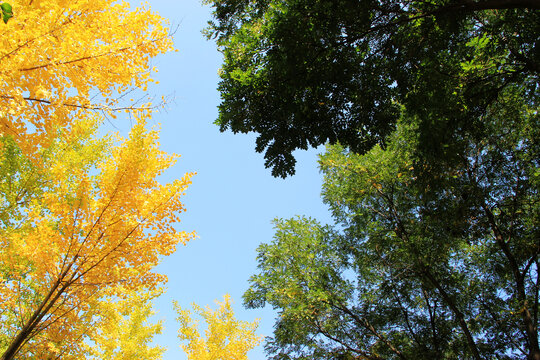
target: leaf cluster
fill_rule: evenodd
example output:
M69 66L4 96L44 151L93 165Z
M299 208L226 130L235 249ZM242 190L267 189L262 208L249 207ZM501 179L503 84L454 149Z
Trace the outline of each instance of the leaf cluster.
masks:
M366 153L377 143L384 147L401 114L400 106L404 105L410 114L419 118L424 152L438 154L445 151L443 147L466 133L482 127L481 117L505 87L524 82L531 84L530 92L536 88L539 73L538 48L539 19L538 3L533 1L508 2L488 1L438 1L272 0L209 0L214 8L214 20L207 31L209 37L215 39L224 56L219 87L222 99L216 122L222 131L257 132L256 151L265 153L265 165L271 168L274 176L284 177L294 173L293 150L338 143L357 153Z
M253 322L242 321L235 318L232 306L232 301L229 295L225 295L223 302L215 301L219 308L213 311L209 306L203 308L193 303L193 313L204 320L206 328L205 332L205 336L202 336L199 329L199 321L193 318L192 311L184 309L177 302L173 303L178 315L176 320L179 322L180 328L178 332L178 337L182 342L180 346L190 360L209 360L213 359L234 360L247 360L247 352L259 345L262 339L255 334L258 324L258 319Z

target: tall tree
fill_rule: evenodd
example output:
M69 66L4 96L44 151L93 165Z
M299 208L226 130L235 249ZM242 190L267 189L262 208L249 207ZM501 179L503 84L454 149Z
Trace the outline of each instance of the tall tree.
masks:
M171 254L179 242L186 243L192 235L175 229L174 225L183 209L180 197L190 182L191 174L164 186L156 180L157 176L174 163L176 158L159 150L156 131L147 131L143 119L132 130L128 139L98 138L96 124L88 121L71 123L78 134L76 143L60 139L40 154L39 173L32 172L32 162L20 162L28 165L8 175L19 184L39 184L39 193L22 190L9 184L6 198L5 203L11 204L8 219L1 228L0 250L0 299L2 303L0 348L1 360L20 358L84 358L86 353L85 342L99 335L99 326L103 313L101 304L107 297L124 296L126 290L137 292L151 290L163 282L165 277L152 271L159 261L160 256Z
M142 344L137 354L152 358L159 354L143 344L158 329L141 323L149 309L142 304L166 278L152 271L162 256L172 253L178 243L188 241L192 235L177 230L174 226L183 210L180 197L190 182L191 173L169 184L160 184L156 178L176 161L177 156L164 153L159 149L157 131L145 129L153 105L126 99L130 92L145 91L151 80L150 59L173 48L166 20L146 8L131 9L128 3L121 1L55 0L35 1L9 1L18 14L2 27L0 53L2 63L0 89L0 286L0 359L77 359L114 356L116 349L106 347L107 339L113 338L111 321L117 316L129 318L132 322L123 326L139 333ZM117 136L99 136L98 128L108 116L114 117L117 111L128 111L135 123L128 138ZM142 300L140 306L127 307L124 302ZM103 346L97 350L88 348L91 343ZM120 345L130 347L130 343L120 339Z
M250 279L251 287L243 296L248 307L261 307L267 302L279 311L273 338L265 346L272 359L488 359L540 359L538 326L540 277L539 272L540 234L539 159L540 117L536 108L531 108L521 87L508 87L483 118L485 128L480 138L462 141L463 152L452 154L437 164L427 163L416 155L421 142L420 119L403 117L384 150L377 146L362 157L339 146L330 147L319 163L324 174L323 197L336 219L336 227L323 226L313 220L302 218L277 221L275 240L258 248L259 272Z
M211 23L208 32L209 37L214 37L224 56L219 87L222 99L217 123L223 131L258 133L256 151L265 151L266 167L272 167L272 175L284 177L294 173L294 150L338 142L357 153L365 153L376 144L385 145L400 115L400 106L405 105L408 112L421 119L419 130L423 134L424 152L437 154L445 151L444 144L449 144L482 126L482 117L504 88L513 84L527 84L531 93L537 91L540 62L540 24L539 2L534 0L472 0L468 1L454 0L367 0L207 0L214 8L215 23Z

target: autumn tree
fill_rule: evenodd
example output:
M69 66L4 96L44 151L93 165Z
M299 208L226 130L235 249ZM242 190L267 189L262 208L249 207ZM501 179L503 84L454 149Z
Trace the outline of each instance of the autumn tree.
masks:
M216 302L219 307L217 310L213 310L209 307L203 308L193 303L193 312L204 320L206 327L205 336L201 335L199 327L199 321L192 318L192 312L181 308L176 301L174 305L178 314L177 320L180 325L178 337L182 342L181 347L187 355L189 360L208 360L212 359L233 360L246 360L248 351L259 345L261 341L261 337L255 334L258 325L257 321L252 323L235 319L231 304L230 296L225 295L223 302Z
M338 142L358 153L366 153L376 144L384 146L400 115L400 106L405 105L408 111L422 120L418 130L422 132L425 153L444 153L447 145L482 126L482 118L488 106L496 100L503 89L514 84L529 84L529 91L535 91L540 69L538 36L540 20L539 2L534 0L439 0L431 1L417 0L368 1L348 0L207 0L214 7L214 19L208 30L209 37L214 38L224 57L219 88L222 97L217 123L222 131L257 132L256 151L265 153L265 165L271 168L274 176L284 177L294 173L294 150Z
M155 178L175 161L175 157L166 155L157 148L157 132L144 130L144 122L134 126L128 139L118 138L119 144L113 146L113 138L96 138L96 126L88 130L87 122L78 125L79 137L76 144L61 140L42 155L42 167L49 170L38 179L32 178L34 173L15 173L10 176L21 179L23 184L39 182L39 196L15 190L19 213L16 219L12 214L8 217L11 222L2 227L1 250L2 285L0 292L3 309L1 317L3 331L1 345L2 359L32 357L45 358L61 354L61 358L82 358L84 354L84 339L93 337L97 330L92 324L99 322L102 297L119 295L118 291L125 288L135 291L151 290L165 280L164 276L151 272L161 255L167 255L173 252L177 243L189 241L190 235L176 230L173 226L183 208L179 198L189 183L190 174L168 185L160 185Z
M125 1L52 1L10 1L17 14L4 26L0 49L2 63L0 89L0 272L0 359L82 359L103 356L113 359L118 350L109 346L112 339L118 339L124 353L153 359L160 354L143 344L160 328L145 325L150 297L165 280L165 276L152 272L161 257L172 253L178 243L186 243L193 236L174 228L184 208L179 199L190 182L191 173L169 184L160 184L156 178L176 161L177 155L168 155L159 149L157 131L146 127L153 106L147 102L139 103L125 98L132 91L145 91L149 82L152 58L173 48L166 21L146 8L132 10ZM117 111L128 111L135 124L126 138L116 135L100 136L100 127L106 117L114 117ZM140 335L140 348L135 352L129 349L134 343L117 338L113 325L122 330L131 329ZM111 324L119 316L132 322ZM141 306L129 306L131 301L139 301Z
M122 110L135 111L148 109L149 104L129 100L129 91L136 89L146 90L148 83L152 81L150 59L159 54L172 50L172 42L166 20L146 8L132 9L125 1L85 0L68 1L60 0L45 1L13 1L9 3L17 10L17 16L11 19L2 29L0 40L0 58L2 62L0 89L0 133L12 136L23 152L30 156L57 137L59 129L66 131L73 120L86 118L90 112L97 112L112 116Z

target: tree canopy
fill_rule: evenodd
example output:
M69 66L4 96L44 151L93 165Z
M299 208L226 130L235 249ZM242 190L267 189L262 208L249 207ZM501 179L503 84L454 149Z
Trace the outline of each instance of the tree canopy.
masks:
M184 209L180 198L190 182L191 173L169 184L159 184L155 177L175 162L175 158L159 150L156 132L145 130L143 121L134 126L128 139L117 138L117 146L111 137L103 139L96 135L98 127L86 120L71 125L78 133L76 143L62 138L42 152L37 166L28 160L10 137L6 137L0 155L9 166L2 167L2 222L0 230L0 300L2 304L0 344L1 359L62 357L79 359L88 357L85 341L91 341L99 332L107 312L103 310L103 302L125 294L126 290L136 293L150 291L164 282L167 278L151 270L158 264L160 256L171 254L179 242L186 243L193 235L177 230L173 225Z
M192 312L181 308L177 302L174 303L178 316L177 319L180 325L178 336L181 341L181 348L186 354L189 360L211 360L215 359L226 360L248 360L247 355L248 351L259 345L262 339L255 334L258 324L258 319L253 322L242 321L235 318L231 303L231 299L229 295L225 295L223 302L215 302L220 307L216 310L212 310L208 305L204 308L192 303L195 314L203 319L206 327L205 336L202 336L199 329L199 321L192 318Z
M160 183L157 177L176 162L178 156L160 151L157 131L146 126L152 114L152 105L124 98L131 91L145 91L151 80L150 59L173 48L167 21L147 8L132 9L123 1L52 0L48 1L9 1L18 12L3 28L0 50L2 62L0 89L0 305L0 359L79 359L114 358L153 359L161 357L162 349L149 345L152 336L160 331L160 325L146 323L151 311L151 302L167 278L153 270L163 256L171 254L178 244L188 242L194 235L178 230L175 226L184 207L180 200L193 174L189 173L170 183ZM127 111L134 122L128 138L111 134L103 135L101 125L120 111ZM119 336L122 331L129 332L130 338Z
M276 177L295 173L293 151L331 143L320 163L324 174L323 199L330 206L336 223L326 227L309 218L277 220L274 242L259 247L259 270L244 296L247 307L260 307L268 303L279 311L274 333L265 346L272 359L427 359L540 358L538 339L540 230L539 226L539 134L538 93L540 66L540 4L536 1L483 0L479 1L213 0L214 17L207 34L215 39L224 56L219 88L222 98L217 123L223 131L258 133L256 151L265 151L266 165Z
M526 84L529 94L537 91L540 57L538 34L540 30L540 4L533 0L426 1L346 0L208 0L214 8L214 21L208 29L208 36L215 39L224 56L219 89L222 98L217 123L222 131L257 132L256 151L265 151L266 167L272 167L272 175L284 177L294 173L294 150L338 142L357 153L366 153L376 144L385 147L388 136L393 132L404 105L410 116L419 116L423 147L418 149L433 155L445 150L444 145L482 127L482 116L505 88L514 84Z
M134 90L146 91L148 84L153 83L151 59L158 55L172 50L173 46L167 21L146 7L131 9L128 3L122 1L90 0L67 1L61 0L45 1L11 1L18 14L2 27L4 36L0 37L0 57L2 61L0 89L0 134L12 137L24 153L30 156L37 153L41 147L46 147L57 138L59 129L65 134L69 131L71 122L98 114L110 117L122 112L141 113L152 109L146 101L139 102L130 100L128 94Z
M429 164L416 156L421 140L417 118L401 118L385 149L377 146L364 155L357 155L339 146L330 146L319 162L324 175L323 198L330 208L336 223L332 226L323 226L314 220L303 217L277 221L274 241L258 248L259 272L250 279L251 286L244 296L247 307L260 307L268 303L278 310L274 334L265 346L272 359L478 359L540 359L538 342L539 308L540 199L539 195L540 117L536 108L531 108L519 87L507 88L482 119L488 136L468 140L462 146L464 151L446 159L443 166Z

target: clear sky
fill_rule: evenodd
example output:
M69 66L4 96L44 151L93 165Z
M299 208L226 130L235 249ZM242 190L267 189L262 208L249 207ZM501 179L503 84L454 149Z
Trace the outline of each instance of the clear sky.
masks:
M177 252L163 261L157 271L168 275L167 293L156 302L157 318L165 320L164 334L155 339L157 343L168 348L164 358L168 360L187 359L178 346L177 329L172 303L173 298L186 308L193 302L201 305L212 304L215 299L221 300L224 294L229 293L235 302L233 307L238 318L244 320L261 319L259 334L271 335L275 313L271 309L259 310L244 310L241 297L248 286L248 278L256 272L256 248L260 243L272 241L273 231L271 221L277 217L288 218L298 214L314 217L324 222L329 222L329 213L320 200L321 176L318 171L316 151L297 152L297 175L284 180L273 178L269 170L264 168L263 156L254 152L255 135L221 133L213 123L216 118L219 95L216 89L221 58L214 43L205 39L201 32L211 17L211 9L196 0L149 0L150 7L179 27L174 36L177 53L169 53L156 59L153 64L160 70L156 77L161 83L149 88L151 95L172 95L174 100L168 104L167 111L154 115L154 121L161 124L161 142L163 150L183 155L177 165L166 173L162 181L170 181L192 171L198 172L184 199L187 210L181 217L180 230L197 231L198 239L178 248ZM262 345L248 354L251 360L265 359ZM125 134L129 128L128 122L117 119L114 124ZM131 5L138 5L140 1L130 0Z

